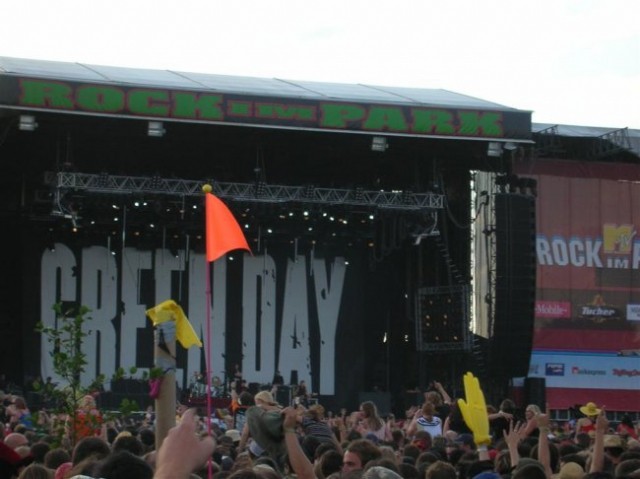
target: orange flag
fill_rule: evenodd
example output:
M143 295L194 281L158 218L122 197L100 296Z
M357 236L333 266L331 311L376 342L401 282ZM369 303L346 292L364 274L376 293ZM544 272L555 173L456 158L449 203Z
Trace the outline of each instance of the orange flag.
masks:
M210 186L206 184L203 189L205 192L205 204L206 226L205 234L206 248L206 258L208 262L212 262L230 251L238 249L243 249L251 252L240 226L239 225L231 212L223 202L211 193Z

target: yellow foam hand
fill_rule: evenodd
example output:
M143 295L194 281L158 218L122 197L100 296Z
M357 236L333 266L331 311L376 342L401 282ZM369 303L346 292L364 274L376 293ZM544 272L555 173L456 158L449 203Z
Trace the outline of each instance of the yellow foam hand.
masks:
M458 404L466 424L473 433L474 441L477 445L489 445L491 442L491 436L489 432L489 420L484 395L480 387L478 379L471 373L467 372L463 378L465 394L466 399L458 399Z

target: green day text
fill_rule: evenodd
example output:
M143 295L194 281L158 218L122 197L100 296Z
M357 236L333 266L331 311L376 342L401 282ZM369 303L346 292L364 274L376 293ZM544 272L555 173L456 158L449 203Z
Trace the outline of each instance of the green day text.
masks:
M119 262L104 246L94 245L75 249L63 243L56 243L53 250L45 249L41 256L40 320L50 328L57 324L51 305L60 301L85 305L91 309L90 334L81 345L88 358L81 379L87 385L100 373L110 378L120 365L148 365L153 363L143 332L152 326L146 314L149 298L157 298L156 304L169 298L178 301L188 314L193 330L205 342L204 332L209 326L214 333L210 344L212 371L224 370L228 357L241 357L243 377L250 383L270 384L274 370L280 370L284 377L290 377L291 371L296 369L299 380L304 380L322 395L335 395L337 335L343 294L346 288L346 262L344 257L323 258L308 252L291 258L282 254L242 255L240 282L229 280L227 261L214 262L210 273L202 254L179 249L177 257L164 250L145 250L129 247L122 250L122 264L136 266L119 269ZM185 351L176 373L182 387L194 373L202 370L202 348L192 347ZM41 374L61 382L55 375L51 342L41 341ZM175 274L183 274L187 293L182 297L175 288ZM202 281L209 273L216 286L208 299ZM286 286L281 292L276 285L280 282ZM227 335L228 328L234 328L235 334ZM237 300L237 310L229 305ZM212 308L209 313L206 308L208 301ZM185 257L194 259L185 264Z
M310 128L337 130L383 131L400 134L499 138L504 136L503 113L498 111L463 110L387 105L367 105L351 103L325 102L296 103L280 98L267 99L225 95L219 93L135 88L127 89L109 85L69 83L22 78L19 85L20 91L19 102L20 106L66 111L72 111L113 115L125 115L214 122L266 124L274 127L299 126Z

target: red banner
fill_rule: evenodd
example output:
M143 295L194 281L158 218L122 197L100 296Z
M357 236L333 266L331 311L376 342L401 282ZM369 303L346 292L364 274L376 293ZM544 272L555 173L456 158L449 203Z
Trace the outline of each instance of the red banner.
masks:
M640 364L640 192L640 167L636 165L610 165L589 163L540 161L526 173L537 180L538 193L536 221L537 285L533 351L529 377L546 377L548 403L551 409L565 409L580 403L592 401L622 410L640 410L640 377L634 364Z

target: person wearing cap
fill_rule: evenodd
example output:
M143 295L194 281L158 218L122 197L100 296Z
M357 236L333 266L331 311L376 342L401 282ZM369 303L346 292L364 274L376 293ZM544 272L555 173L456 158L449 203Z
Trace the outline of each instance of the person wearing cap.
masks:
M605 434L603 440L603 447L606 458L610 461L613 467L617 466L621 462L620 455L625 451L626 447L625 442L621 436L617 434Z
M596 427L596 419L601 411L594 402L589 402L579 408L580 412L586 416L579 419L576 424L576 434L582 433L586 433L593 437Z
M223 435L229 438L230 438L232 442L236 445L238 444L241 438L241 432L236 429L228 429Z

